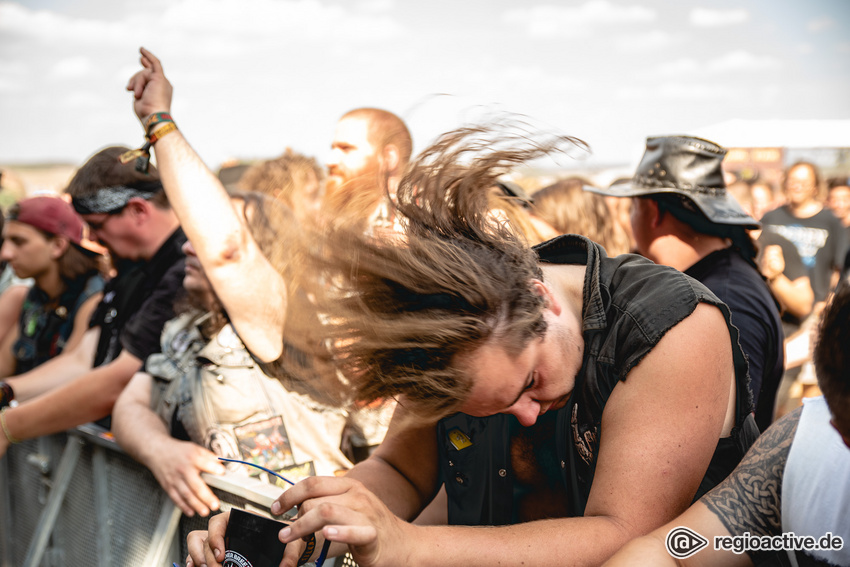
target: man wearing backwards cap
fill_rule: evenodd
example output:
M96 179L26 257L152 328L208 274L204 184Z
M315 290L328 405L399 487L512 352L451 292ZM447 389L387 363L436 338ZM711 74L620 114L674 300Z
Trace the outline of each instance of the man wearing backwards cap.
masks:
M148 355L159 351L159 339L164 323L174 317L173 302L182 287L185 257L181 248L186 239L162 189L158 174L152 167L149 173L136 172L133 162L124 164L118 159L128 148L111 147L98 152L78 170L68 187L75 208L90 225L92 234L109 250L119 274L106 285L103 298L92 316L89 329L75 348L70 349L32 371L9 380L2 404L12 395L21 403L16 407L2 409L3 433L0 437L0 457L12 442L53 433L108 416L117 397Z
M86 228L82 220L68 203L59 198L43 196L24 200L11 207L4 226L4 237L0 258L11 266L19 278L33 278L34 284L29 290L22 307L19 322L0 346L0 376L8 376L28 371L57 355L66 347L74 348L88 328L88 323L94 309L102 297L103 281L100 275L100 256L85 236Z
M699 280L729 306L733 324L739 328L741 346L748 358L750 381L758 426L763 430L772 422L774 400L784 364L783 335L777 305L755 263L756 249L745 229L759 228L758 222L747 214L726 190L721 165L726 150L710 141L687 136L648 137L645 153L631 181L613 185L607 189L590 189L601 194L619 197L632 197L631 224L638 252L657 263L673 267Z

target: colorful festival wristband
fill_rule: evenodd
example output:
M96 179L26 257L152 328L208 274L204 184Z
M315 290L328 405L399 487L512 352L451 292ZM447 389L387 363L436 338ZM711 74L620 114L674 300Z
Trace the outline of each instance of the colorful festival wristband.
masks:
M150 115L145 121L144 128L146 135L149 135L153 127L160 123L167 122L174 122L169 112L158 112Z
M147 136L148 142L152 146L160 139L168 134L172 133L178 129L174 122L169 122L163 127Z

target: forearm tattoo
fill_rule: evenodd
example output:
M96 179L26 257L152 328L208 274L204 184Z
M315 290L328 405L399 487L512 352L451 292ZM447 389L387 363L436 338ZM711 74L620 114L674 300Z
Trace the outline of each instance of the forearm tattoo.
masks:
M740 535L746 532L756 536L781 534L781 489L783 474L802 408L799 408L776 422L758 438L736 469L721 483L702 498L702 502L717 516L731 535Z

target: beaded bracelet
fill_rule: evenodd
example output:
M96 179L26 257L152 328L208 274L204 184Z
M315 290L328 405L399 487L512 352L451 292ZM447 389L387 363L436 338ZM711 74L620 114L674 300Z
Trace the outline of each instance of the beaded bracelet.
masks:
M5 412L10 408L5 407L0 410L0 427L2 427L2 430L9 443L14 444L20 443L22 441L12 436L8 429L5 419Z

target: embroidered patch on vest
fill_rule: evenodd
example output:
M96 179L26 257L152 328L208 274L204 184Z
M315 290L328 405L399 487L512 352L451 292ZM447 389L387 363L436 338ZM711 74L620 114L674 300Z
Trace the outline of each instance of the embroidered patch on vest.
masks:
M448 437L450 442L457 450L461 450L469 447L473 445L473 444L469 437L458 429L454 429L448 432Z

